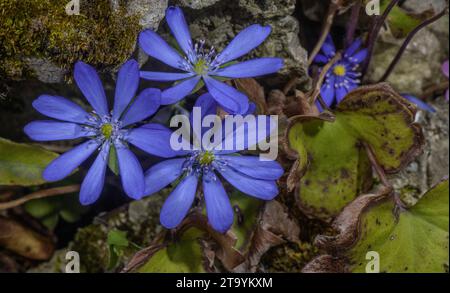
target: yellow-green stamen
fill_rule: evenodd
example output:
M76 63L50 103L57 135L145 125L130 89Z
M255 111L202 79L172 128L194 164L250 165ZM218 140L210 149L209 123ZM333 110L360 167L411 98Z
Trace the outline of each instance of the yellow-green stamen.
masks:
M107 139L111 138L114 129L113 125L109 124L110 123L106 123L102 125L100 130L101 130L102 135Z
M345 66L341 65L337 65L335 66L333 71L336 76L345 76L346 74L346 70Z
M201 165L210 165L214 160L215 159L214 154L208 151L204 152L205 153L200 154L198 160Z
M206 73L207 69L207 62L203 59L199 59L195 65L194 66L194 70L197 74L201 75L205 73Z

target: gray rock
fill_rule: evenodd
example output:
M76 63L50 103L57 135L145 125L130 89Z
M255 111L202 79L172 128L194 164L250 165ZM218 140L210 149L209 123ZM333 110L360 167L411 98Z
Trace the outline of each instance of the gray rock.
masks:
M268 39L257 49L245 58L269 56L275 56L284 58L285 62L285 66L280 73L281 79L271 80L276 83L286 81L291 74L296 74L307 79L307 52L301 45L298 37L300 28L298 20L292 16L295 12L296 0L277 1L273 0L262 1L252 0L191 1L185 0L173 0L170 4L188 8L184 10L190 26L192 37L198 41L202 39L206 40L207 44L215 47L216 49L221 50L243 29L249 25L257 23L272 26L272 33ZM163 28L160 32L166 32Z
M140 25L145 29L156 29L159 25L160 21L164 18L165 12L168 5L168 0L129 0L127 3L127 10L129 15L140 15ZM118 0L112 0L113 2Z
M67 71L61 68L49 60L41 58L36 58L27 58L26 61L30 70L31 70L39 81L46 83L59 83L63 81Z

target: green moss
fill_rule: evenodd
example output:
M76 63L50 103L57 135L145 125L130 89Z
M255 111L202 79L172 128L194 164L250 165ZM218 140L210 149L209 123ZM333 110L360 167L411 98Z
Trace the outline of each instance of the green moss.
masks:
M103 272L107 266L109 260L108 249L106 242L107 236L107 232L99 225L91 225L79 230L76 235L73 243L71 246L70 250L77 251L80 257L81 272L94 273Z
M28 74L27 66L25 61L26 57L36 57L47 58L66 70L70 69L76 61L82 60L98 67L114 67L124 62L134 51L137 35L141 28L138 15L127 16L123 7L113 12L109 0L103 0L81 1L80 15L68 16L64 10L68 0L12 0L0 2L0 44L0 75L10 79L20 79Z

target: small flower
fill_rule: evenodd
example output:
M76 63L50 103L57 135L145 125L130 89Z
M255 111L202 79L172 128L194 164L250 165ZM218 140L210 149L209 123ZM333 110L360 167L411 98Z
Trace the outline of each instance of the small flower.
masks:
M201 183L207 216L212 227L223 234L232 226L234 215L230 201L221 181L221 177L243 193L264 200L272 200L278 193L276 181L283 175L283 168L275 161L260 161L259 157L238 155L236 151L219 150L219 147L202 147L197 150L189 151L183 151L183 157L167 160L155 165L148 170L145 177L146 194L152 194L160 190L180 178L180 180L163 205L160 215L160 220L163 226L169 229L177 227L186 216L194 201L198 187ZM203 117L215 113L217 105L210 94L205 94L198 99L195 107L201 107ZM226 139L232 137L236 139L237 128L233 134L226 137L222 145L226 143ZM203 133L207 130L202 128Z
M428 112L435 113L436 111L436 109L430 105L426 103L422 100L414 96L407 94L402 94L403 97L414 104L420 109Z
M335 63L331 69L327 72L325 80L321 90L321 95L326 105L329 107L335 102L340 103L349 92L358 87L361 82L360 79L361 74L359 71L359 65L367 58L367 49L359 50L362 43L360 39L358 39L349 46L345 51L342 59ZM336 49L331 36L328 36L321 50L322 54L317 55L314 61L320 64L327 64L336 54Z
M443 74L447 77L448 80L449 76L449 60L448 60L444 62L442 66L442 70ZM448 88L445 94L446 100L449 101L449 91Z
M229 63L243 56L264 42L272 30L269 26L264 27L256 24L248 27L238 34L222 52L217 54L214 48L205 49L205 41L193 44L190 34L189 29L182 11L179 7L169 7L166 12L166 20L184 55L183 57L152 30L145 30L140 34L139 41L141 48L149 55L176 69L183 71L182 73L151 72L141 71L141 77L148 80L169 82L178 81L176 85L162 92L162 105L172 104L182 99L190 93L203 81L210 93L221 107L230 113L243 114L247 112L249 104L248 99L244 94L220 80L231 78L245 78L261 76L277 72L283 67L283 60L279 58L260 58L230 65Z
M98 149L99 154L90 168L82 183L80 193L80 202L85 205L95 202L100 195L104 185L106 168L111 147L115 147L123 187L127 195L135 199L141 198L144 194L144 176L142 168L136 157L128 147L128 142L148 153L163 157L171 157L173 153L169 145L171 132L162 126L155 124L149 124L131 130L130 126L147 118L156 112L160 105L161 93L158 89L146 89L131 103L138 88L139 78L139 67L137 61L131 60L123 65L119 71L115 95L115 99L113 111L109 112L105 92L101 82L94 68L82 62L77 62L75 66L74 77L76 83L94 110L90 114L78 105L62 97L57 96L43 95L33 102L33 107L42 114L61 121L50 120L34 121L25 126L24 131L32 139L38 141L49 141L88 138L88 140L58 157L47 166L43 173L43 178L51 182L60 180L68 176L93 153Z

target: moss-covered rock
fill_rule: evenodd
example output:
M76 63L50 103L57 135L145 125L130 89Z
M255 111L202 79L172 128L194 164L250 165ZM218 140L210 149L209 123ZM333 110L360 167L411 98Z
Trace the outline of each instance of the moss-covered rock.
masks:
M67 15L66 10L67 0L12 0L0 2L0 48L0 79L22 79L30 75L35 75L43 82L59 82L78 60L83 60L100 69L114 68L126 61L135 50L138 32L144 27L156 28L163 17L167 1L144 1L132 0L122 1L100 0L80 0L80 15Z

